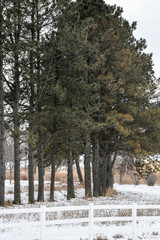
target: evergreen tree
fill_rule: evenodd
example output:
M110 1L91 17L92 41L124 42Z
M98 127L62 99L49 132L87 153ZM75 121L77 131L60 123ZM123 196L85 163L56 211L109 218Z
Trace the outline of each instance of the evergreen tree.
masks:
M121 149L122 143L126 143L126 140L131 137L134 130L140 127L137 121L139 109L143 109L150 105L149 101L151 96L152 96L155 88L152 66L151 56L143 53L145 46L145 40L136 41L133 35L133 31L135 28L135 22L130 26L128 22L121 17L122 9L118 7L106 5L103 1L93 1L77 1L80 13L80 18L86 18L91 17L94 21L92 31L89 32L88 37L88 42L94 45L97 58L97 62L95 70L88 73L88 78L94 83L93 94L94 98L92 103L95 106L90 113L93 119L92 134L98 132L101 161L99 158L97 153L97 159L94 158L93 165L93 176L96 180L96 189L98 189L97 181L102 184L103 181L107 181L104 185L113 187L113 176L112 171L117 153L118 149ZM98 172L94 173L94 169L98 170L98 163L100 161L99 169L106 169L106 180L102 180L104 173L100 171L100 179L98 179ZM95 148L93 143L93 155L94 157ZM96 168L94 166L96 161Z
M20 196L20 126L22 122L22 119L20 115L20 111L22 110L20 102L24 101L21 98L23 91L23 82L22 84L23 66L24 50L22 42L22 36L24 31L23 18L25 18L25 14L23 6L24 2L22 1L7 1L5 7L5 14L4 18L6 31L5 38L5 46L4 51L5 49L4 68L4 73L7 77L5 79L6 86L7 91L5 95L5 100L10 107L10 113L11 119L9 120L11 123L11 130L13 135L14 143L14 202L19 205L21 201Z

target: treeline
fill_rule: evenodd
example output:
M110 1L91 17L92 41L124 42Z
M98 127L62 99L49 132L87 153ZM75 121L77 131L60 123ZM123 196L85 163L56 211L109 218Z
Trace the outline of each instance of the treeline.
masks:
M53 1L45 0L0 0L0 6L0 131L0 205L4 205L4 182L5 178L4 157L4 129L10 133L14 141L14 204L20 204L20 145L22 141L28 142L29 176L29 203L34 203L34 163L37 162L39 179L38 192L38 201L44 201L44 171L46 166L52 165L50 200L54 200L54 187L55 169L65 161L68 165L67 194L68 199L75 197L73 178L73 160L78 160L80 155L84 155L85 185L85 196L92 196L106 195L106 189L113 186L113 176L112 171L118 152L122 152L130 155L132 159L137 157L136 165L138 169L144 169L144 160L147 156L158 152L159 134L159 110L153 106L153 99L157 86L153 71L152 54L145 54L146 43L144 39L137 40L132 33L136 28L136 23L129 24L122 16L122 8L108 5L102 0L78 0L73 2L68 0ZM91 164L92 162L93 191L91 185Z

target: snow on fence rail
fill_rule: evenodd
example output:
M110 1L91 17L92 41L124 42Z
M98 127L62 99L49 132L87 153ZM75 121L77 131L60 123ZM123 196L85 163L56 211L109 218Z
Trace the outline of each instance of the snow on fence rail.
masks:
M15 229L16 227L20 228L25 226L29 227L30 226L38 226L40 235L39 240L46 240L45 232L47 231L47 226L59 225L70 224L88 223L88 236L86 236L89 240L93 240L94 224L98 222L131 222L132 226L132 240L138 240L137 233L137 222L146 220L153 221L160 221L160 216L138 216L136 211L141 209L145 210L147 209L150 210L160 210L160 205L138 205L134 204L130 205L94 205L92 202L88 205L75 206L53 207L49 207L43 206L39 208L7 209L0 209L0 237L1 235L1 231L5 229ZM51 213L66 212L70 212L73 211L87 211L88 215L84 217L77 218L57 219L56 218L51 220L47 219L47 214ZM130 210L131 212L130 216L118 216L96 217L96 210ZM38 220L25 221L21 221L15 222L16 221L9 222L4 221L8 215L11 220L14 215L18 215L20 214L39 214ZM5 218L1 217L5 215ZM54 229L53 232L54 235Z

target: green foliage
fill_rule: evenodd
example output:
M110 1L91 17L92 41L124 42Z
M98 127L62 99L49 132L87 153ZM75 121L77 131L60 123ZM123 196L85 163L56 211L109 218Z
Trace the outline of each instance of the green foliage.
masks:
M20 86L20 101L23 105L21 119L28 122L33 127L28 142L34 143L35 149L38 144L38 131L41 130L46 160L49 161L52 146L54 145L57 153L64 158L66 157L68 145L72 145L73 151L76 157L83 152L84 144L93 133L98 133L100 143L107 143L112 152L119 150L127 152L138 158L142 158L158 152L159 138L159 110L152 107L153 98L156 88L154 73L152 67L152 56L143 52L147 45L144 39L136 40L133 33L136 27L136 23L129 24L127 20L122 17L122 8L108 5L102 0L78 0L73 2L65 0L63 1L39 1L38 5L33 1L28 1L28 8L23 5L21 32L19 49L21 82ZM14 91L12 79L9 74L8 86L10 90L6 95L6 101L13 107L13 95ZM8 31L15 18L11 7L7 9L5 18L8 24ZM9 42L8 46L9 52L6 59L6 63L12 60L12 51L18 44ZM9 71L13 73L12 65ZM10 33L8 32L7 39L9 39Z

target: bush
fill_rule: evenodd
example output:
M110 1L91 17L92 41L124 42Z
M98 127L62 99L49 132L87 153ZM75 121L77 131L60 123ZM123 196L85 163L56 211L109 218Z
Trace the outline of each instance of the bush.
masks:
M156 182L157 178L155 174L154 173L150 173L152 174L149 174L146 180L148 186L154 186Z

